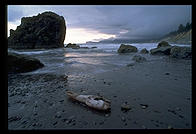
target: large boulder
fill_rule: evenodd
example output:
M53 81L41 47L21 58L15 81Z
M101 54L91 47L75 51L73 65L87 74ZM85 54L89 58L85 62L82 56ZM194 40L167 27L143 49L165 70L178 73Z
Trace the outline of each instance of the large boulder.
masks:
M39 60L29 56L25 55L18 54L9 52L8 55L8 73L22 73L31 71L35 70L44 66Z
M171 56L172 58L185 59L191 59L192 57L192 52L190 47L184 47L174 46L173 48L172 46L171 52L170 50Z
M8 46L9 48L20 49L27 49L46 48L53 48L64 47L64 42L66 31L65 21L63 17L56 14L52 12L45 12L32 17L22 17L20 26L18 26L16 30L10 30L10 35L8 38Z
M151 49L150 52L152 55L170 55L170 51L172 47L173 46L168 46L166 47L162 47Z
M81 47L79 45L75 44L68 43L66 46L66 48L79 49Z
M161 42L157 45L157 48L164 47L172 46L168 43L169 42L163 41Z
M138 50L135 46L129 45L127 45L121 44L118 50L118 53L126 53L137 52Z

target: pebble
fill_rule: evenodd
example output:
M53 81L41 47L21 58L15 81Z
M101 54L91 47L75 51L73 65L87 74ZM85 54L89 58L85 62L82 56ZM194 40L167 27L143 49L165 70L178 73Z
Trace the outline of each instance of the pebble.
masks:
M125 117L121 117L121 119L124 123L126 121Z
M127 111L131 109L130 105L127 104L127 102L123 103L121 106L121 110L123 111Z
M63 102L65 100L61 100L58 102Z
M104 124L104 121L103 121L99 123L100 125Z
M171 74L167 72L166 74L165 72L165 75L169 75Z
M170 126L169 124L168 129L173 129L171 125Z
M145 129L146 129L146 126L142 125L142 128Z
M57 121L52 124L54 125L58 124L57 123Z
M108 117L109 115L110 114L105 114L105 117Z
M145 109L149 106L145 104L144 104L140 104L142 108L143 109Z
M55 118L61 118L61 114L62 113L58 112L57 113L55 116Z

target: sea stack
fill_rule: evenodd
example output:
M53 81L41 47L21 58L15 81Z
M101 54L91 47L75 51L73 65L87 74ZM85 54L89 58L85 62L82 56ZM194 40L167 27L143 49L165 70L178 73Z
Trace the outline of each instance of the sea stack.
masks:
M8 48L19 49L35 49L46 48L44 49L51 48L55 48L64 47L64 42L66 31L66 24L63 16L60 16L55 13L51 12L45 12L43 13L36 15L38 16L28 17L24 17L21 19L21 23L17 28L16 30L10 30L10 35L8 38Z

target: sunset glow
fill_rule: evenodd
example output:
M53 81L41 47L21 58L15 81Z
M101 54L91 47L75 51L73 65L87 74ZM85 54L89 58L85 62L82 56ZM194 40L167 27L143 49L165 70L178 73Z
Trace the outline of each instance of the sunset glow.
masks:
M87 29L81 28L67 28L66 33L65 41L64 42L65 44L70 43L86 43L88 41L96 41L94 42L101 40L111 38L113 37L114 39L115 35L109 34L100 33L97 31L92 31Z

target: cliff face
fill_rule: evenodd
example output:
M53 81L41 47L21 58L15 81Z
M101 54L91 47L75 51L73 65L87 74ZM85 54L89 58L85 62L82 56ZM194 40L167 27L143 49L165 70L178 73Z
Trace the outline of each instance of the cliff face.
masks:
M32 17L23 17L21 20L21 25L17 27L15 31L11 29L10 31L10 35L8 38L8 47L16 49L26 49L45 48L53 48L64 47L64 42L66 31L65 21L63 17L56 14L52 12L45 12Z
M185 44L191 44L192 42L192 29L188 30L190 31L180 33L176 35L172 35L167 37L162 38L160 41L166 41L170 43Z

